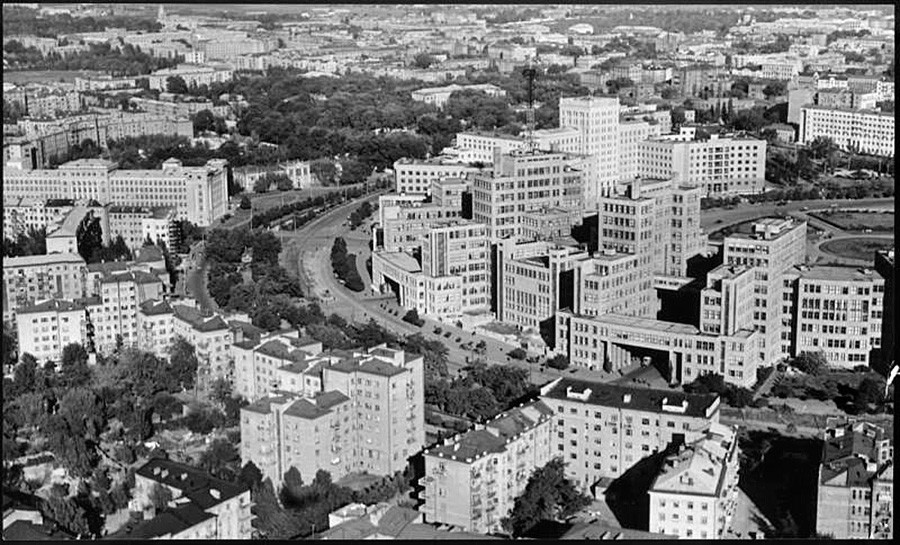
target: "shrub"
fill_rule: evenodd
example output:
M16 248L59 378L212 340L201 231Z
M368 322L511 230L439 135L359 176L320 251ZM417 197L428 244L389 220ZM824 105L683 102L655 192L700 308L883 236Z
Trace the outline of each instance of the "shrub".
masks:
M520 347L512 350L507 354L514 359L520 360L524 360L527 355L526 351Z
M416 310L412 309L407 312L403 317L402 320L406 322L414 325L420 327L426 322L420 318Z

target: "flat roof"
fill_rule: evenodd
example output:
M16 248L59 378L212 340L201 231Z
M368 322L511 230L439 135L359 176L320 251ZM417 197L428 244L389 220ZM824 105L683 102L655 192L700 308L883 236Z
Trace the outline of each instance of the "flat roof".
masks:
M871 268L866 268L847 266L833 266L827 265L820 266L816 265L809 267L795 267L799 274L800 279L818 280L849 281L869 282L882 277Z
M627 326L636 328L651 332L673 333L687 335L695 335L699 334L699 329L691 325L634 316L619 314L610 313L590 318L592 322Z
M58 253L54 254L39 255L15 257L3 257L3 269L23 267L42 266L65 263L85 263L84 259L78 254L74 253Z
M584 403L620 409L629 409L646 412L663 413L662 403L665 398L667 405L679 406L687 400L687 406L684 413L672 413L693 417L706 417L706 412L719 400L716 394L689 394L671 390L661 390L595 382L564 377L541 397L545 398L572 401L580 401L576 398L568 396L568 392L579 393L590 390L590 395ZM630 401L625 401L626 393L630 395Z
M422 271L421 267L417 261L410 255L404 252L377 252L377 255L382 259L410 273L417 273Z

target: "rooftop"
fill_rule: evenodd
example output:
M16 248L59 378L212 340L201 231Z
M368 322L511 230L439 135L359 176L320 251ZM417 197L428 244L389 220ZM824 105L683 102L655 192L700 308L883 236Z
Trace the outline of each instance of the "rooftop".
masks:
M76 263L85 264L84 260L79 254L73 253L59 253L55 254L38 255L17 257L3 257L3 268L8 269L37 266L44 266L67 263L76 264Z
M547 386L542 391L542 398L546 399L549 406L552 399L569 401L578 400L588 404L620 409L627 409L646 412L663 413L663 401L670 407L684 407L684 412L677 411L685 416L705 418L719 406L719 397L714 394L689 394L671 390L662 390L642 388L588 381L565 377ZM577 397L589 391L589 395L584 400Z
M114 273L107 274L102 278L101 283L109 283L132 282L139 284L144 284L161 283L159 277L144 271L137 270L137 271L114 272Z
M245 486L219 479L197 468L169 460L157 458L150 460L136 471L137 475L141 476L182 491L182 495L187 498L198 507L204 510L219 504L243 493L249 489Z
M795 267L801 279L817 280L871 282L872 280L882 278L873 269L844 266L821 266L817 265L812 267L801 266Z
M213 316L206 316L199 310L194 308L181 305L173 305L172 309L176 317L190 324L196 330L200 332L207 332L228 329L228 325L221 316L217 315Z
M139 524L129 532L124 532L120 537L130 539L155 539L179 533L216 516L207 512L191 502L172 509L167 509L158 513L155 517Z
M74 301L69 301L52 299L24 307L16 312L20 315L33 313L50 312L60 312L83 311L86 306L82 303Z
M592 322L627 326L647 331L678 334L685 335L698 335L699 331L696 327L691 325L627 315L611 313L589 318Z
M421 267L414 257L404 252L377 252L377 255L382 259L398 267L407 272L414 273L421 272Z

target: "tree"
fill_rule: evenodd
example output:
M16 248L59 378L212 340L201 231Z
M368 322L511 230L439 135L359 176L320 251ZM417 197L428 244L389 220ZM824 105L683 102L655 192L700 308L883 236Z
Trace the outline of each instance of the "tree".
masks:
M90 531L86 511L72 498L61 498L53 496L42 503L44 515L49 519L53 521L68 533L77 536L87 536Z
M60 369L60 373L61 383L66 387L75 387L86 385L91 379L91 371L88 365L88 355L83 346L78 343L72 343L63 347Z
M810 375L818 375L825 371L828 366L828 362L823 351L819 350L814 352L808 351L804 351L790 361L790 365L803 372Z
M38 367L36 359L30 354L26 353L23 356L19 364L14 367L14 382L17 393L26 393L33 392L36 385L36 379Z
M194 115L193 122L194 133L199 134L203 132L210 131L218 133L223 132L219 130L224 128L224 123L209 110L202 110Z
M254 193L266 193L271 187L271 180L265 175L258 178L254 183Z
M427 53L422 52L414 56L413 62L413 66L422 69L426 69L430 67L436 61L433 57Z
M166 91L170 93L179 94L189 94L189 89L184 79L180 76L169 76L166 81Z
M245 195L243 195L241 199L239 207L243 210L250 210L252 206L251 200L250 200L249 196Z
M78 252L86 262L94 262L94 257L101 249L103 245L102 230L99 218L94 216L93 211L89 211L84 217L76 228L76 243Z
M768 84L763 88L763 93L768 101L774 97L783 95L786 91L786 83L782 81L775 81Z
M252 489L259 486L262 483L263 477L262 473L256 465L252 461L248 461L241 469L238 475L237 479L239 483Z
M581 493L565 475L565 464L561 458L555 458L542 468L536 470L529 479L524 491L516 498L513 508L508 517L502 519L501 523L505 530L517 538L524 535L542 520L563 521L591 503L591 498Z
M227 400L232 397L232 389L230 381L223 377L217 377L212 383L210 387L210 399L220 405L224 405Z
M310 172L317 177L317 178L322 185L329 185L334 182L337 175L337 170L333 161L325 158L318 158L320 159L315 159L310 162Z
M194 387L199 366L199 360L196 355L196 351L194 346L182 336L177 335L169 348L169 364L172 380L184 390L188 390Z
M569 361L567 357L562 355L555 355L555 356L547 360L546 365L553 368L557 369L562 370L566 369L569 365Z
M209 447L201 454L199 462L200 467L217 477L230 481L234 480L237 475L240 462L240 457L239 453L232 443L225 439L216 439L210 443Z
M404 314L402 320L406 322L420 327L424 324L424 320L420 318L416 310L417 309L411 309Z
M267 477L261 484L251 489L252 505L251 511L255 516L253 523L263 538L274 540L285 540L295 538L301 531L300 523L296 517L292 516L280 505L271 480Z
M527 357L527 352L520 347L516 347L507 354L513 359L522 360Z
M866 376L860 383L857 388L854 398L854 406L859 410L865 409L871 404L877 405L883 402L884 398L884 379L880 377L876 378L871 376Z

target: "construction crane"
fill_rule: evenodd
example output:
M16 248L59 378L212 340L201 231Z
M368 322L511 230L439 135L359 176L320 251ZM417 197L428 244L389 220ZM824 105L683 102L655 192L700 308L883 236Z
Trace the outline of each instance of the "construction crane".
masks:
M535 119L533 89L534 87L534 80L536 76L536 70L532 65L530 57L527 65L522 72L527 81L527 96L528 106L526 112L527 135L526 148L531 152L534 148L534 135Z

